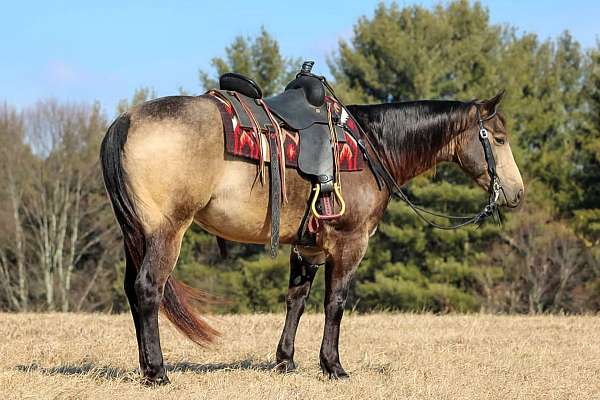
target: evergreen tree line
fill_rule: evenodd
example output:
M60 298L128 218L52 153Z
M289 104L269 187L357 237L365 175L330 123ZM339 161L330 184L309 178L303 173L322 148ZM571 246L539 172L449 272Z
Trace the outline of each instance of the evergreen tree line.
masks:
M379 4L371 17L360 17L349 40L342 40L327 63L336 92L347 104L388 102L421 99L470 99L491 97L500 90L507 90L500 109L506 116L511 145L526 185L526 200L520 210L503 213L502 227L488 222L481 227L442 232L426 226L401 201L392 201L358 271L347 306L360 311L383 310L532 313L547 312L595 312L600 306L600 45L586 50L567 32L546 41L511 26L491 24L488 10L479 3L458 0L431 8ZM5 310L122 311L128 307L122 288L124 264L119 232L103 188L97 157L100 141L110 121L98 104L69 104L46 99L21 112L6 103L0 107L0 243L0 307ZM201 288L227 300L217 308L224 312L283 311L288 281L288 247L272 260L262 246L228 243L229 257L222 259L215 239L195 226L186 234L175 274L193 286ZM279 92L295 74L302 60L282 55L276 40L264 28L254 37L238 37L224 49L224 56L212 59L213 70L198 73L202 89L215 88L218 75L232 70L255 78L267 95ZM421 206L448 213L478 212L486 196L458 168L448 164L414 180L405 190ZM156 96L151 88L143 88L119 103L118 112ZM314 309L322 308L324 279L318 272L308 305Z

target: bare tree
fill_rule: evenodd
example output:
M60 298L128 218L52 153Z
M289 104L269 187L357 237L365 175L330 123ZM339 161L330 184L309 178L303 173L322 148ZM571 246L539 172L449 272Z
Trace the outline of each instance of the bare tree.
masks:
M107 125L97 104L92 106L59 103L53 100L39 103L27 113L28 140L39 160L32 175L32 192L25 207L31 230L35 256L43 275L47 308L53 310L59 307L63 312L70 309L70 295L73 273L78 264L107 237L115 233L109 226L109 220L102 215L108 215L109 205L103 192L97 156L99 143Z
M23 311L28 309L28 302L29 298L25 263L26 255L22 208L23 195L28 182L28 173L27 163L31 161L31 155L24 141L25 131L22 115L5 103L0 108L0 177L1 187L6 200L4 209L10 210L10 218L3 224L4 228L3 236L0 240L0 285L5 294L11 309Z
M525 312L534 313L564 310L567 306L567 297L571 289L582 281L587 263L586 249L584 244L564 221L556 220L547 212L539 209L533 211L525 210L513 220L508 232L501 234L503 243L497 244L492 251L492 256L504 271L504 277L495 290L489 289L488 301L502 308L503 303L507 312Z

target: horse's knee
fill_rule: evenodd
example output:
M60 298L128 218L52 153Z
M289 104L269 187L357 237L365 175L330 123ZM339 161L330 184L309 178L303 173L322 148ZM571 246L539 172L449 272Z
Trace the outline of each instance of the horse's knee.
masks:
M286 297L286 304L288 308L294 308L303 303L303 297L299 298L296 296L295 296L288 294Z
M345 307L346 301L347 296L342 293L336 293L330 297L326 305L325 310L326 314L331 316L335 319L341 319Z
M288 292L286 296L286 304L288 308L304 308L305 304L310 292L310 286L306 284L305 285L298 287L288 289Z

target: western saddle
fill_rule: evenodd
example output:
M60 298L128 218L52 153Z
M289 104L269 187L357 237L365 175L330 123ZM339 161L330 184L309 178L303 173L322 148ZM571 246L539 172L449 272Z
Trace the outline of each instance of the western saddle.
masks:
M326 101L326 89L323 78L312 73L313 61L305 61L302 66L301 70L280 94L264 99L261 88L251 79L238 73L226 73L219 78L219 89L210 92L226 100L234 110L240 127L254 131L261 137L261 132L265 132L268 142L270 161L269 174L270 178L271 232L271 251L274 256L277 252L279 231L279 216L281 200L286 201L285 184L285 152L282 145L283 141L282 127L288 130L297 131L299 136L298 168L304 177L311 180L313 187L308 209L299 232L299 241L303 240L307 230L313 231L318 228L319 220L328 220L337 218L345 213L345 205L341 192L336 154L337 142L345 139L344 130L340 121L333 121L332 103ZM334 202L340 206L338 212L334 214Z

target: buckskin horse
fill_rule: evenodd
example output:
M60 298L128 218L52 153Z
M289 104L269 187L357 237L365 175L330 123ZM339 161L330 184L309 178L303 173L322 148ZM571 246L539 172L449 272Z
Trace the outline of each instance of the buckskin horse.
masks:
M141 370L145 382L152 384L168 383L159 337L158 313L160 309L179 330L194 342L205 346L217 335L192 304L210 302L209 296L178 281L171 274L178 257L183 235L193 222L219 238L246 243L267 244L271 239L271 209L268 183L257 182L257 164L225 152L224 123L221 110L212 97L204 95L166 97L144 103L119 116L110 127L101 145L101 161L105 185L123 233L126 262L124 286L134 320ZM485 101L423 101L347 106L348 112L362 128L365 142L364 156L370 159L370 167L356 172L340 172L339 179L344 189L346 212L338 218L322 221L312 245L293 246L290 256L291 273L286 301L287 310L283 332L276 351L277 367L284 372L294 369L294 343L298 324L311 288L317 265L325 263L325 323L320 355L320 367L331 379L348 377L340 362L338 347L340 327L349 285L392 196L414 177L442 162L455 162L485 190L493 194L493 204L516 207L523 197L524 185L510 148L504 117L495 111L502 98L501 94ZM279 234L282 243L297 245L299 227L305 215L311 184L298 170L288 169L284 185L288 201L281 207Z

